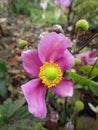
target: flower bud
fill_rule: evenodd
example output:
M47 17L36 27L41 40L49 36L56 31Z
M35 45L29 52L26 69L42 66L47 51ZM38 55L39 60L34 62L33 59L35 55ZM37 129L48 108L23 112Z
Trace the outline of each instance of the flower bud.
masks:
M76 29L77 27L79 30L79 28L83 31L87 31L89 27L89 23L84 19L79 20L77 21L75 27L76 25Z
M52 28L52 32L53 31L57 33L61 33L64 34L64 31L61 26L57 24L58 25L54 25Z
M26 47L28 43L26 42L28 41L23 40L20 40L18 46L20 49L24 49L25 47L25 45Z
M66 129L64 130L74 130L74 124L73 126L72 122L67 122L69 123L66 123L65 127Z
M80 65L81 64L81 60L79 58L75 58L75 63L76 65Z
M40 40L41 39L50 32L42 32L39 36Z
M57 122L59 120L59 116L58 113L53 111L52 113L51 111L50 118L51 122Z
M78 100L75 102L75 106L78 111L80 111L84 109L84 103L82 101Z

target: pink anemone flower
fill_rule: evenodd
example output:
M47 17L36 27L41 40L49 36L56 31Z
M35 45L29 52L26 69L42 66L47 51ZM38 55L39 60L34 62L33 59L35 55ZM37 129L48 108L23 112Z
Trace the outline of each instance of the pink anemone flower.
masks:
M22 54L22 59L24 68L31 76L35 77L35 78L23 85L21 87L25 97L28 104L28 108L29 112L33 114L34 116L39 118L42 119L46 117L47 109L45 100L45 96L48 89L51 89L54 93L62 98L69 97L71 97L73 94L74 87L72 82L66 78L63 77L63 72L64 72L74 66L74 58L72 54L67 50L67 46L68 48L70 44L70 40L62 34L58 34L54 32L47 34L41 39L41 40L38 46L38 51L34 50L32 50L24 51Z
M63 11L66 11L69 6L70 6L71 2L71 0L55 0L55 4L60 6Z
M79 60L80 59L83 65L87 65L94 64L95 60L96 62L97 56L97 50L95 49L93 49L92 52L90 52L79 54L76 56Z

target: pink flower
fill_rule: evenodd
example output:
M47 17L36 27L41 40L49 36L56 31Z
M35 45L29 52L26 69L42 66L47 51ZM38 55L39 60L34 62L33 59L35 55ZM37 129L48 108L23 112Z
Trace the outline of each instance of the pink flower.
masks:
M46 9L48 4L47 1L45 2L41 2L40 5L42 8L43 9L45 10Z
M83 65L95 64L93 63L95 62L97 58L96 55L97 57L97 52L95 48L92 52L83 53L78 55L77 54L77 59L78 57L81 61Z
M4 0L2 1L6 4L8 4L8 0Z
M70 6L71 2L71 0L55 0L55 4L59 5L63 11L67 11L65 10Z
M48 89L49 88L56 94L61 97L63 98L69 96L67 97L71 97L73 94L73 88L74 90L73 84L71 81L66 78L62 77L63 73L64 72L74 66L74 58L71 53L67 50L67 46L68 48L70 44L70 40L62 34L58 34L54 32L47 34L41 39L41 40L38 46L38 51L34 50L32 50L24 51L22 54L22 58L24 69L31 75L35 77L35 79L33 79L27 83L21 86L23 92L25 97L28 104L28 108L30 113L34 114L34 116L39 118L42 119L46 117L47 109L46 107L45 96Z

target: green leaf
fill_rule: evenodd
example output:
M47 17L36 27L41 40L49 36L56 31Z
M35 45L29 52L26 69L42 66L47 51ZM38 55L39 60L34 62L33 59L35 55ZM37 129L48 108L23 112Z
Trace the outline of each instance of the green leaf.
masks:
M98 87L89 86L90 89L95 96L98 96Z
M0 129L1 130L9 130L8 127L8 125L3 125Z
M81 66L80 68L79 66L79 71L83 73L84 74L88 75L92 68L92 66ZM94 68L91 73L91 76L89 77L93 78L97 76L98 76L98 68Z
M66 130L65 127L60 127L59 130Z
M3 97L5 97L7 93L8 87L7 89L8 83L8 67L5 61L0 61L0 95Z
M6 125L7 122L7 118L1 115L0 115L0 128L1 128ZM0 130L1 130L1 129Z
M23 106L18 110L16 111L13 118L16 120L22 120L20 119L30 118L32 116L28 111L27 106Z
M98 1L94 0L93 1L91 0L85 0L81 2L79 2L81 3L76 5L79 5L74 8L76 9L78 13L81 13L85 10L89 11L89 12L94 9L98 6ZM83 9L84 9L84 10L83 11Z
M98 83L93 81L93 80L88 79L86 76L83 76L78 74L74 72L68 72L70 76L70 77L73 81L73 82L83 85L91 86L98 87Z
M12 99L9 99L5 101L3 105L0 105L0 111L4 117L5 116L8 117L8 118L12 116L16 111L20 109L21 106L22 108L22 105L26 102L23 100L17 100L13 102Z
M8 67L6 62L4 61L0 61L0 78L5 77L8 73Z
M7 87L8 85L8 79L4 79L0 78L0 95L3 97L5 97L7 93L8 89Z
M37 123L34 130L42 130L42 123L40 122L38 123Z

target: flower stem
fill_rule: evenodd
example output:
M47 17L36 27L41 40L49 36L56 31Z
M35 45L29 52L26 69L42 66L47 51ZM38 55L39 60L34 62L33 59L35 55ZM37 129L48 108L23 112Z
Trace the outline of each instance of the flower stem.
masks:
M80 31L80 29L77 30L76 40L73 47L73 53L74 53L78 42Z
M97 58L95 61L95 62L92 67L88 75L88 78L90 78L92 72L98 60L98 55Z

